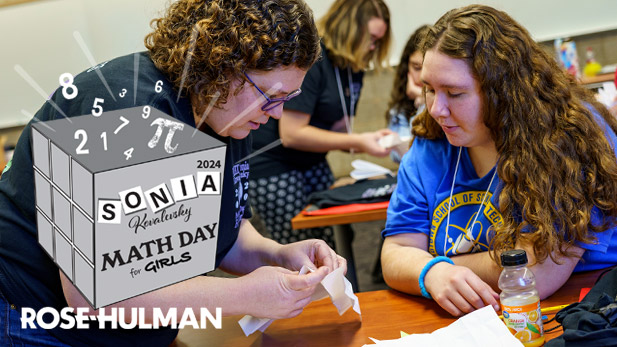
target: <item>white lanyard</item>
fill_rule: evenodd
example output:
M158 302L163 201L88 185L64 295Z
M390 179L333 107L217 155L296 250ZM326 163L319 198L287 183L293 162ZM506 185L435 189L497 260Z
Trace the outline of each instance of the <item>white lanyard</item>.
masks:
M338 88L341 104L343 110L344 118L348 133L351 134L353 127L353 118L351 118L355 116L355 105L356 99L355 94L353 88L353 83L351 71L349 67L347 68L350 96L350 102L349 113L348 113L343 91L340 75L339 68L335 66L335 72Z
M462 147L459 147L459 150L454 175L452 182L448 204L448 212L446 228L446 234L444 240L444 255L447 256L447 243L449 236L449 226L451 207L452 203L453 191L455 185L456 177L460 161L462 151ZM491 179L479 208L473 221L471 224L470 229L466 229L466 233L469 238L472 239L472 231L484 205L492 184L497 172L497 168L495 171Z

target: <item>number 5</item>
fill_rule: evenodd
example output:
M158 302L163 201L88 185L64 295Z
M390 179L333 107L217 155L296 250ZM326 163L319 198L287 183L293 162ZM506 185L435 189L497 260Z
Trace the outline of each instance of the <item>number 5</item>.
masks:
M99 98L95 98L92 109L92 115L96 117L99 117L103 112L103 107L99 104L103 104L104 103L104 99Z

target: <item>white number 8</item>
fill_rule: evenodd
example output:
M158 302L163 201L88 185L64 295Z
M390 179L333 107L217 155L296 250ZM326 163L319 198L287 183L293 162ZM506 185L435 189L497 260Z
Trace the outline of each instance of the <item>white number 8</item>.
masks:
M78 92L77 88L73 83L74 80L72 75L69 73L62 73L59 78L59 82L62 87L62 93L65 98L69 100L73 99L77 96ZM70 90L70 93L67 91Z

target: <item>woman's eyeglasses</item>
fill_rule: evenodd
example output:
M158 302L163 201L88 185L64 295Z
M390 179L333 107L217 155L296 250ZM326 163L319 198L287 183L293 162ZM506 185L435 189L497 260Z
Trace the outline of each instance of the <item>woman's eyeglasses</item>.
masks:
M273 109L287 101L297 96L302 92L300 88L292 92L286 96L281 98L271 98L264 93L251 79L245 72L244 74L247 79L263 96L266 100L266 102L261 108L262 111L268 111Z

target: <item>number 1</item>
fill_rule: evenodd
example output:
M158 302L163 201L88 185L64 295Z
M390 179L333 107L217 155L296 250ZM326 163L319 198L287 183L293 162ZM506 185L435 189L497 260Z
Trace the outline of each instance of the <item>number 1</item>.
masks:
M106 132L102 132L104 133L101 133L101 137L103 140L103 142L104 150L107 151L107 141Z

